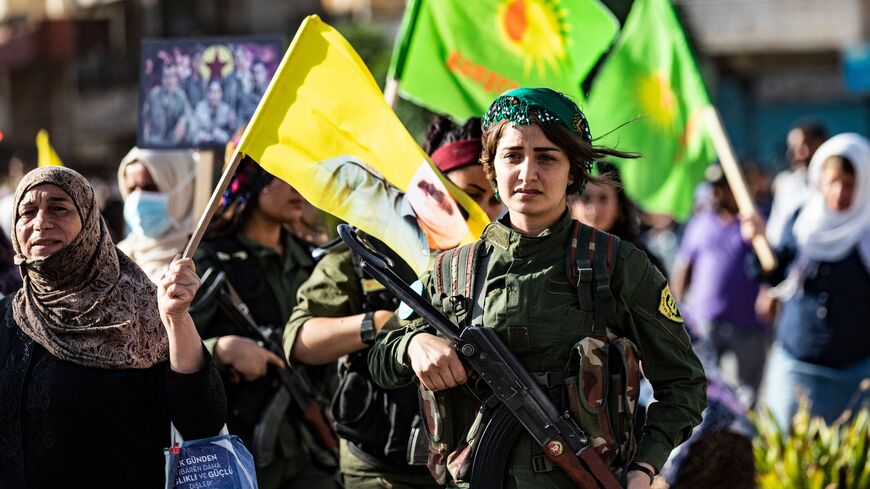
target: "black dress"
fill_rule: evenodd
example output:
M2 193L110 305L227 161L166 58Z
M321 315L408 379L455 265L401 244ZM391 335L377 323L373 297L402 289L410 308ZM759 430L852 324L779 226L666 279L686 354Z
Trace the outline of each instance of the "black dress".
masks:
M207 364L202 370L191 374L180 374L172 371L167 360L147 369L102 369L82 366L56 358L22 332L13 319L10 297L0 301L0 469L0 489L89 488L161 489L164 484L164 448L169 446L170 418L186 440L217 435L224 423L226 408L225 396L214 362L206 351Z

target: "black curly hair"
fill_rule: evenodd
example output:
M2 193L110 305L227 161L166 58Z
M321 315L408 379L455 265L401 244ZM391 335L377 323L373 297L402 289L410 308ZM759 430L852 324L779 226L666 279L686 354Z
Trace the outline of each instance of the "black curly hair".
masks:
M477 138L481 138L482 134L481 122L481 118L477 117L469 118L465 123L458 125L449 117L442 115L436 115L431 120L426 133L423 149L430 155L443 146L450 143L463 140Z

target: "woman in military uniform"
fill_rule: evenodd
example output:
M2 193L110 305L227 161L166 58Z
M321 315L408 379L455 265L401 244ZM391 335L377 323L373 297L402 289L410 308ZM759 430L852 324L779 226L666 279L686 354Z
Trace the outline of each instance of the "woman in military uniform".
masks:
M317 265L310 279L300 287L299 301L285 330L284 346L291 362L312 365L331 363L346 355L340 366L340 385L332 407L341 442L340 467L345 489L393 488L436 488L424 466L409 466L409 451L413 457L414 448L407 447L416 433L423 449L416 454L426 457L425 432L421 431L416 388L412 386L388 391L381 389L371 381L366 360L368 349L374 340L376 332L390 322L397 326L393 314L399 302L377 282L365 276L347 246L340 245L333 248ZM494 193L479 162L481 143L480 118L475 118L458 127L445 117L437 117L430 125L424 148L444 174L458 187L468 194L493 219L503 207L494 197ZM392 258L400 265L395 270L409 280L416 279L412 271L393 253ZM382 246L382 252L390 254L389 250Z
M305 442L307 435L300 427L300 421L292 418L291 411L267 413L268 408L282 388L278 378L278 369L285 368L282 358L268 349L242 323L243 319L231 313L219 292L206 295L217 273L221 272L250 312L250 316L264 334L272 330L279 337L296 301L297 288L310 276L314 263L307 244L288 231L288 227L301 218L306 202L292 187L263 170L252 160L246 158L239 166L223 198L217 217L209 226L205 239L194 256L197 271L203 278L203 285L191 311L195 323L222 372L229 404L228 423L230 432L241 437L254 454L259 485L263 489L285 488L334 487L331 474L312 466L312 445Z
M425 292L434 306L458 323L462 308L446 307L464 299L471 305L483 301L481 324L492 328L546 390L558 408L569 409L589 436L593 446L616 475L625 479L629 489L647 488L673 448L688 437L705 407L705 377L663 276L637 248L625 241L614 246L612 236L572 222L566 204L568 194L581 192L586 182L597 180L589 174L590 162L609 156L632 157L619 151L593 146L586 118L572 101L550 89L515 89L494 101L484 120L482 161L489 180L508 209L508 215L487 227L478 243L480 259L472 270L450 258L468 255L469 245L440 255ZM470 377L449 341L435 335L425 322L418 320L378 337L368 360L374 380L387 389L402 386L417 378L423 389L433 392L459 393ZM541 449L524 433L511 450L505 475L505 488L574 487L567 475L541 460ZM631 383L613 384L614 377L597 359L611 358L604 365L614 367L613 345L629 360L633 351L641 360L644 373L653 385L657 402L650 407L641 433L631 433L631 419L624 419L636 406L636 369ZM440 454L446 463L429 464L434 477L458 485L468 475L479 428L439 439L448 446ZM615 314L607 316L601 288L590 287L582 272L569 278L568 252L577 252L577 266L608 256L610 302ZM439 400L426 417L440 417L448 426L468 417L472 407ZM473 297L464 296L448 284L471 275L481 285Z

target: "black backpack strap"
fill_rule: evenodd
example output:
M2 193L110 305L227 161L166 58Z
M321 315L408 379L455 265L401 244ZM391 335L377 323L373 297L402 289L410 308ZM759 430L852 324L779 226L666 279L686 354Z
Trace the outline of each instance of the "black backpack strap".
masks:
M618 318L615 301L610 290L610 281L615 265L616 255L620 241L618 237L574 221L570 232L566 264L569 281L577 287L579 306L581 310L590 313L582 326L584 331L591 331L594 336L602 337L606 335L606 328L613 329L618 327Z
M594 299L595 305L595 313L594 336L605 337L607 330L615 331L619 330L619 321L614 297L610 288L610 280L615 264L616 253L620 242L619 238L611 234L599 231L595 238L595 256L592 263L595 285Z
M594 235L598 230L575 221L569 240L569 248L567 256L568 276L569 282L573 284L577 289L579 308L586 313L581 327L581 331L592 331L594 324L593 277L592 261L595 256L595 248Z
M471 285L470 289L471 307L471 318L470 325L476 327L482 327L485 301L485 288L487 269L490 256L484 244L480 243L474 250L474 256L471 261L472 267L472 273L470 281Z

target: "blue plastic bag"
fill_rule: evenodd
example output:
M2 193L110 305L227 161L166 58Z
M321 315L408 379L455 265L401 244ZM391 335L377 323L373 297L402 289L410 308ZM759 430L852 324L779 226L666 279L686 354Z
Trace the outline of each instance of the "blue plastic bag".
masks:
M174 441L167 454L167 466L166 489L258 489L254 461L252 455L237 436L226 434L214 437L188 441L184 441L179 444Z

